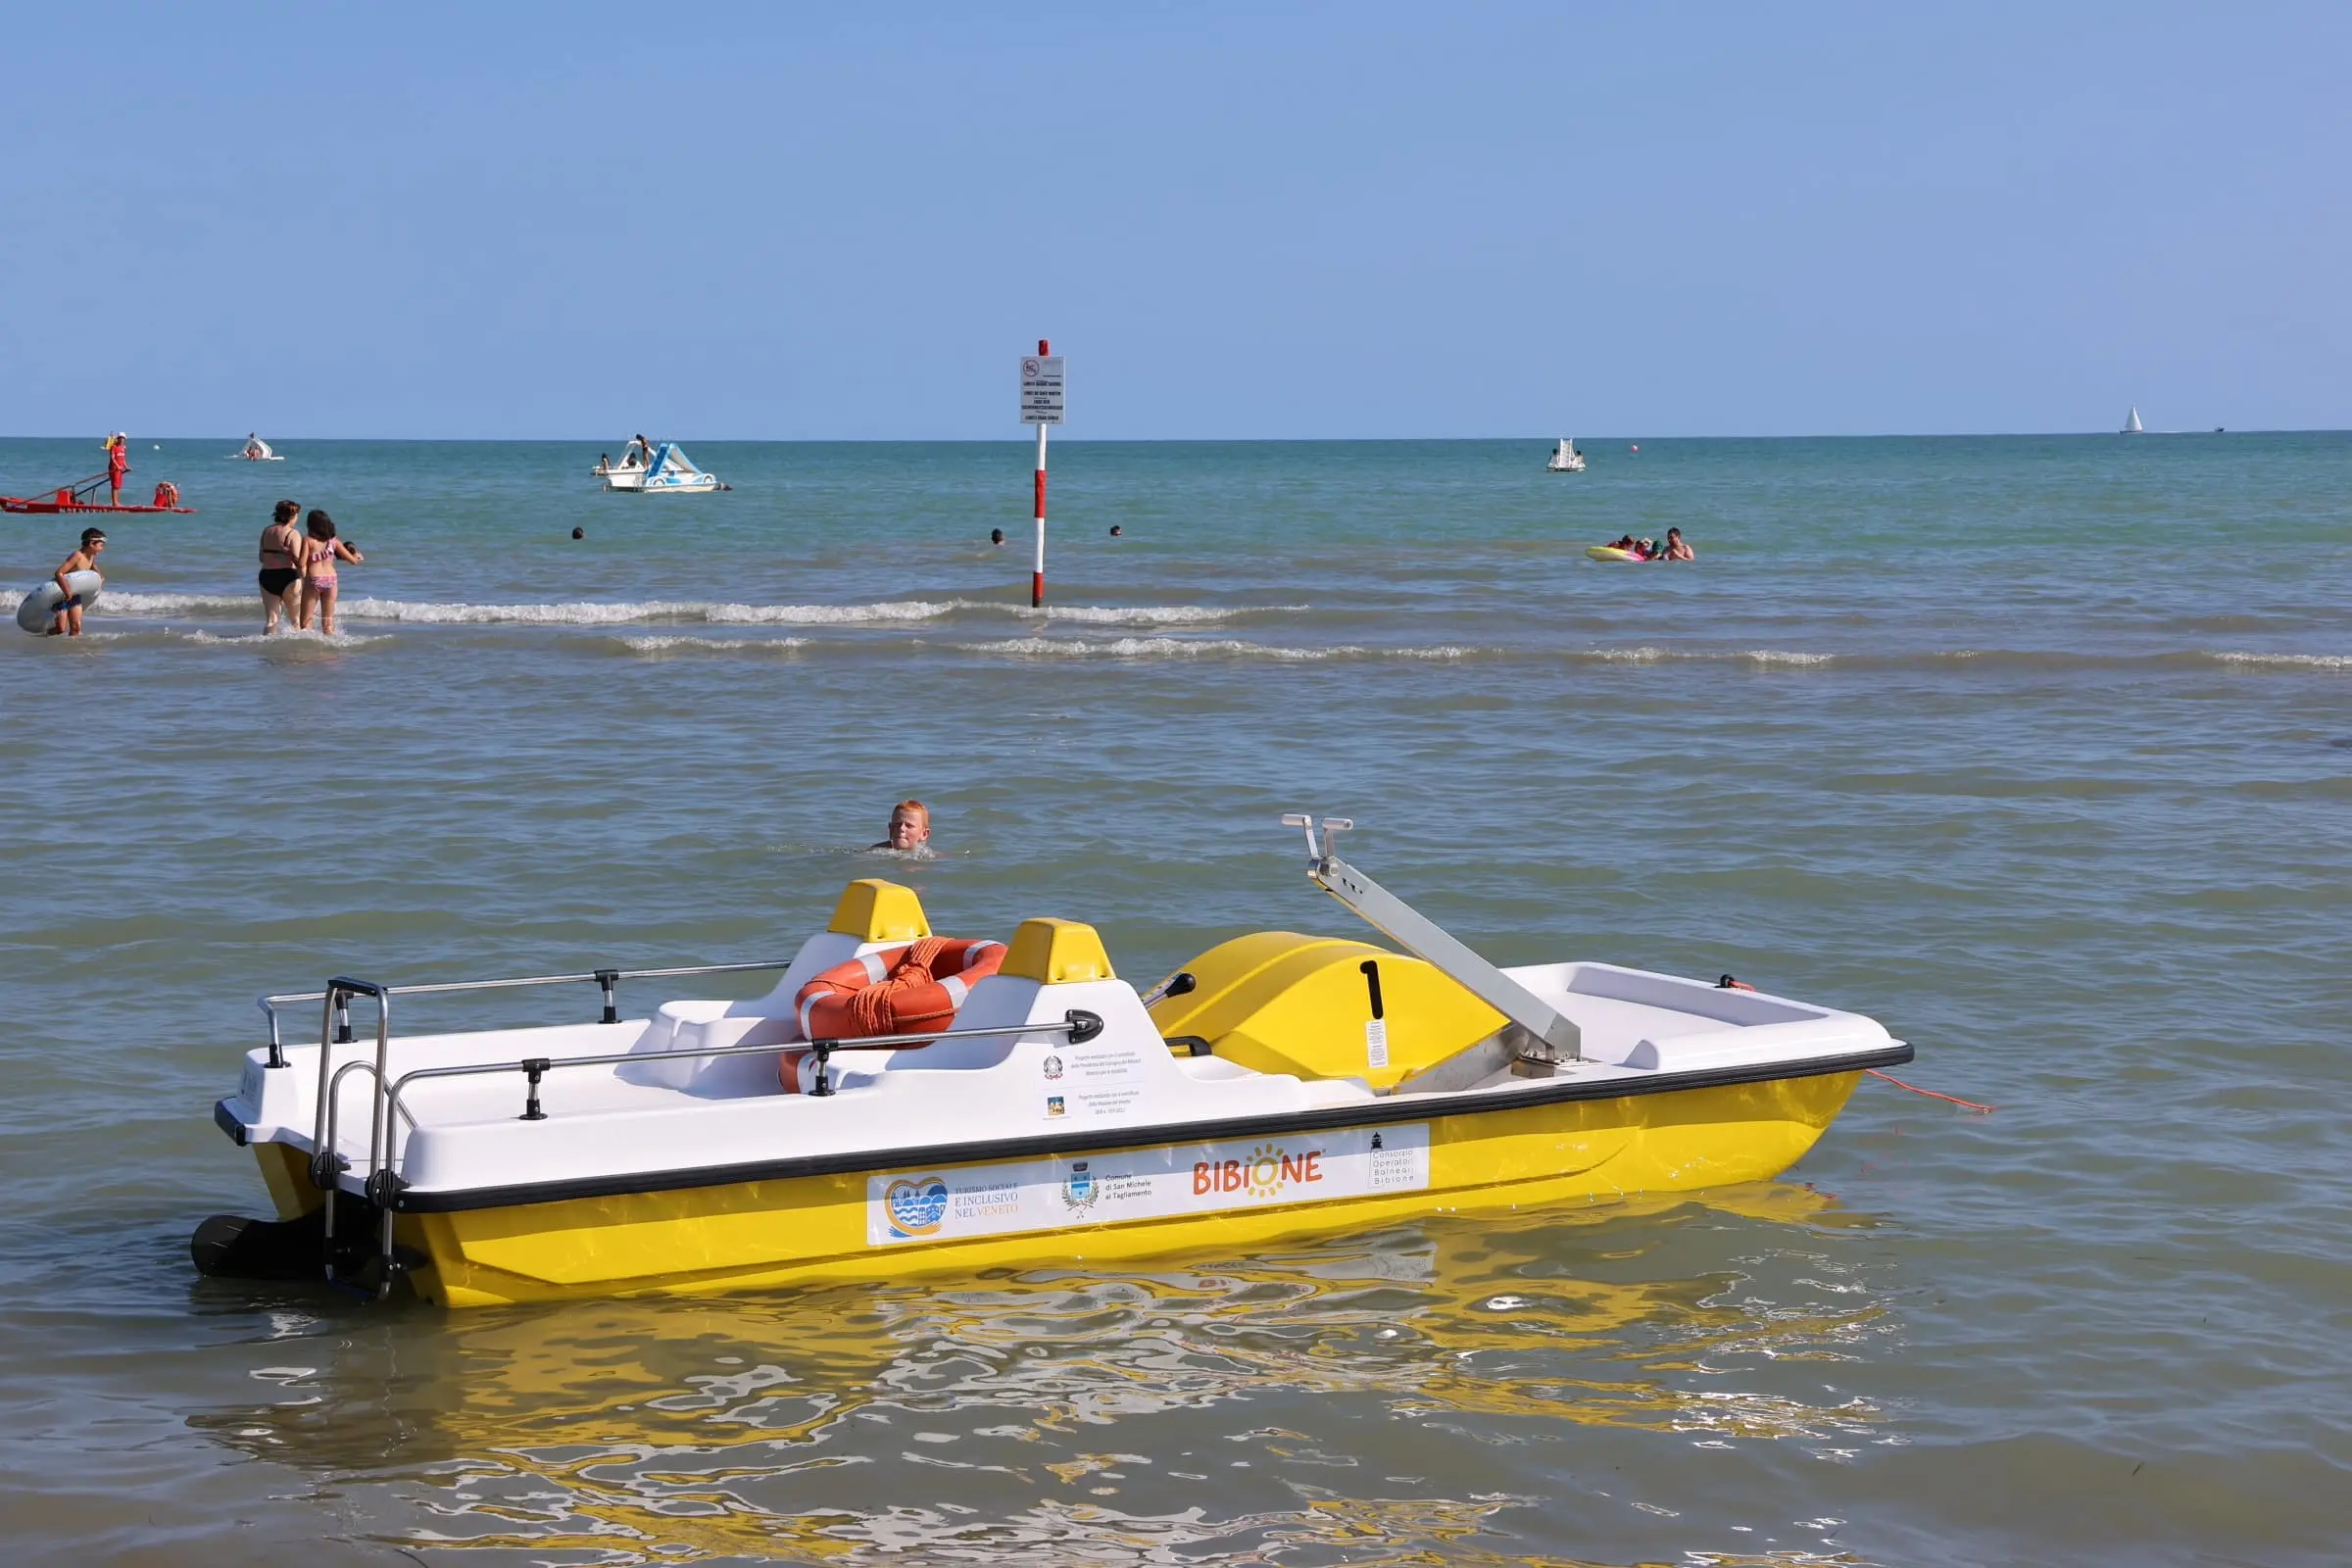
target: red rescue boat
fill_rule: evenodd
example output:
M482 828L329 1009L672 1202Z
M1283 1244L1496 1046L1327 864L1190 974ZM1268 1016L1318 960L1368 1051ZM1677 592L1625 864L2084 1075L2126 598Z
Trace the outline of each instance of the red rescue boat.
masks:
M180 505L178 488L167 480L156 485L152 504L118 505L94 500L97 493L109 488L109 475L102 473L35 498L0 496L0 512L15 514L129 514L193 513L196 509Z

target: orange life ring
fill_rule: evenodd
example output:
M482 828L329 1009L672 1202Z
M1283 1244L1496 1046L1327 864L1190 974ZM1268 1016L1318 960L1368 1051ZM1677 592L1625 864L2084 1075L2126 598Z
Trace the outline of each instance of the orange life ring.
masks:
M837 964L804 985L795 996L795 1006L804 1037L812 1040L892 1035L921 1035L949 1025L974 983L998 971L1007 954L1004 944L987 940L927 937L906 946L878 951ZM786 1092L802 1091L802 1066L814 1053L796 1049L784 1051L779 1073Z

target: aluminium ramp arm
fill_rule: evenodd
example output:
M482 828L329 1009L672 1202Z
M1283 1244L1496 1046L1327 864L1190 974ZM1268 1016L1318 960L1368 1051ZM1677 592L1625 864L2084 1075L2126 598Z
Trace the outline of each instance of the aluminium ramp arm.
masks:
M1399 945L1449 976L1543 1043L1557 1060L1581 1059L1581 1031L1577 1024L1369 877L1329 852L1328 835L1323 850L1310 865L1309 875L1318 885Z

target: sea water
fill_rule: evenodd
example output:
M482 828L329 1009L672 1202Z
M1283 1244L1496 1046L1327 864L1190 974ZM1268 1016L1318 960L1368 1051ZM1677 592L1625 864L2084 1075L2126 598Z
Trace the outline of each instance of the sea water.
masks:
M2230 436L1588 443L1589 473L1545 474L1547 442L1055 445L1048 610L1031 612L1026 445L693 445L732 492L693 498L603 494L592 444L284 442L285 464L227 462L235 440L134 442L133 491L174 478L196 514L109 518L108 588L81 640L0 638L0 976L8 1244L0 1249L3 1529L19 1560L1272 1562L2324 1562L2343 1556L2352 1498L2352 437ZM194 1277L184 1238L208 1212L266 1210L253 1164L210 1121L263 1025L252 999L345 972L399 982L787 956L856 875L911 882L943 933L1002 936L1032 913L1095 922L1123 975L1146 984L1231 933L1273 927L1368 936L1306 882L1289 808L1353 815L1348 855L1497 961L1592 957L1760 986L1878 1016L1920 1052L1905 1080L1997 1108L1987 1116L1873 1081L1785 1180L1658 1200L1426 1221L1253 1251L700 1300L446 1313ZM341 636L261 639L255 539L279 496L327 510L367 562L342 567ZM97 442L0 442L0 492L25 494L95 469ZM409 1026L590 1016L585 991L408 1008ZM24 589L64 559L78 519L6 516L0 538ZM1695 564L1594 564L1582 547L1678 525ZM932 805L935 859L869 856L896 800Z

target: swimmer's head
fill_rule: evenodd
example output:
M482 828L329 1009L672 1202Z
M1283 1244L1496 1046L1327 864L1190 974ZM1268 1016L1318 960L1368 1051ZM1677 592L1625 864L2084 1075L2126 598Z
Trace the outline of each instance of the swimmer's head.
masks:
M576 525L571 531L570 537L574 540L582 540L585 536L584 528Z
M918 801L910 799L900 803L892 809L885 841L891 849L904 851L914 849L926 843L930 835L930 821L928 808Z
M273 521L277 524L285 524L300 515L302 510L299 503L289 499L278 501L272 511Z
M106 540L106 535L103 530L94 527L85 529L80 536L80 547L85 552L104 547Z
M990 538L993 545L1002 546L1005 543L1006 536L1002 528L992 528Z
M1116 524L1112 524L1109 528L1108 532L1110 537L1123 537L1123 526Z

